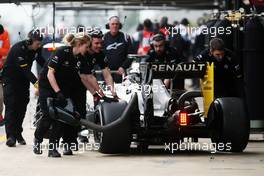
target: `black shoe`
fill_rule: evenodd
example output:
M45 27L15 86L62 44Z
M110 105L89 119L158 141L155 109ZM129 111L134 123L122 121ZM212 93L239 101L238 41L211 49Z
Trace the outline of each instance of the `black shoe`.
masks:
M26 142L23 137L22 134L20 134L17 136L17 140L20 145L26 145Z
M79 141L82 143L88 143L89 141L87 137L83 136L79 136Z
M58 158L62 156L61 155L56 149L52 150L49 150L48 155L48 157Z
M34 141L33 152L38 155L42 154L42 149L41 142L37 139L35 137Z
M66 151L64 148L63 155L73 155L73 153L71 149L67 149Z
M16 139L13 137L8 137L7 142L6 140L6 145L9 147L15 147L16 145Z
M73 155L73 153L71 149L71 145L67 143L64 143L63 146L64 150L63 151L63 155Z

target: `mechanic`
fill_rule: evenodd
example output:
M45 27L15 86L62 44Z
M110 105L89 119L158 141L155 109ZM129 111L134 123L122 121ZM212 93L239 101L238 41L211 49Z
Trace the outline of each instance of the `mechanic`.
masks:
M135 51L133 47L131 37L128 35L120 31L122 28L122 24L118 16L113 16L109 18L109 22L110 23L106 24L106 29L107 29L111 30L105 34L103 39L104 43L104 50L109 62L109 68L112 70L116 70L118 71L118 75L113 75L114 81L119 83L123 80L121 76L125 74L125 69L127 69L130 65L129 59L127 59L127 55L130 54L135 54Z
M148 58L147 56L146 62L150 62L167 63L173 63L177 64L181 62L182 61L181 57L178 53L176 49L171 47L167 45L165 36L161 33L157 33L159 34L154 35L152 39L151 49L148 53ZM178 89L183 90L184 88L184 80L182 79L175 79L172 81L176 83L173 85L175 89ZM171 83L170 79L165 79L164 82L166 88L169 88Z
M35 136L34 143L34 148L33 150L35 154L42 154L41 143L45 134L49 129L52 124L52 129L49 138L49 148L48 157L61 157L60 153L57 151L57 147L60 138L63 132L63 128L64 126L61 122L53 120L49 116L48 110L47 99L49 97L57 98L57 105L63 108L68 104L66 98L70 98L72 100L74 107L78 110L78 105L75 104L79 101L75 94L76 92L76 85L79 86L80 79L77 66L78 66L79 58L84 56L90 44L90 38L89 36L77 33L75 36L71 34L66 36L70 45L71 46L65 46L58 49L45 65L40 75L39 86L39 98L40 106L43 116L36 129L34 136ZM64 154L67 155L69 151L64 151Z
M8 53L10 49L10 46L9 35L7 31L7 29L6 31L1 23L0 26L0 73L1 74L3 67L5 61ZM0 126L4 125L4 119L2 114L3 112L3 87L1 79L2 76L0 74L0 122Z
M237 85L238 86L242 84L242 72L240 68L240 66L237 62L237 59L234 53L226 48L225 47L223 40L219 38L214 38L210 41L209 45L209 49L206 49L200 53L197 57L194 58L195 61L200 61L205 62L214 63L214 90L215 98L221 97L232 96L241 96L241 92L237 91L238 89Z
M108 60L102 50L103 48L103 33L99 30L91 30L88 34L92 39L91 47L89 48L85 58L82 61L82 66L89 69L87 69L82 71L81 78L83 83L93 96L94 100L94 106L95 106L99 103L100 99L104 99L104 101L109 102L114 101L118 101L118 97L115 91L113 78L108 67ZM101 88L100 88L96 78L94 75L95 66L97 68L99 67L102 72L105 81L112 94L113 98L114 99L111 99L105 96ZM86 88L85 90L78 92L80 93L82 98L80 100L81 108L80 112L85 119L86 109ZM86 137L80 136L79 136L79 141L84 143L89 141Z
M35 59L42 67L45 62L41 55L41 42L43 38L39 30L32 29L28 34L28 39L19 42L14 45L11 49L7 57L3 70L3 87L5 110L5 123L6 135L7 139L6 144L7 146L12 147L16 145L16 139L20 145L25 145L26 143L22 135L23 130L22 125L25 115L28 103L29 103L29 95L30 82L33 84L37 92L38 86L38 80L35 76L31 71L32 64Z

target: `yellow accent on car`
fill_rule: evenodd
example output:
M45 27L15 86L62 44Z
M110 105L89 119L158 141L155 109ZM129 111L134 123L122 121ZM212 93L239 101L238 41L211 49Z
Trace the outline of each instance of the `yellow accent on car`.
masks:
M205 116L206 118L211 104L214 100L214 63L211 63L211 66L208 62L207 65L206 73L203 79L202 78L200 82L202 94L204 98L203 99Z

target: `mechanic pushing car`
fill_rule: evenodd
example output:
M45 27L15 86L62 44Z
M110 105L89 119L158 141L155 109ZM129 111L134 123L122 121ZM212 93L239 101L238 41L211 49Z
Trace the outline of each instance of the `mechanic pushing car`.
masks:
M87 52L85 56L81 61L81 65L86 68L80 74L82 82L85 86L86 88L81 90L76 90L80 95L79 101L80 107L79 112L81 115L81 117L85 118L86 112L86 89L87 88L92 95L93 95L94 101L94 106L95 106L99 103L100 99L102 99L106 102L118 101L118 97L115 91L113 79L111 75L110 71L108 67L108 60L102 50L103 48L103 39L102 41L103 34L100 30L94 29L90 31L89 31L88 35L92 38L91 45ZM102 71L103 77L106 83L112 94L113 98L106 97L103 92L99 85L95 76L94 77L94 73L95 65L97 69L99 67ZM72 136L72 139L76 138L77 132L70 132L70 130L66 130L64 131L69 134L65 136ZM79 136L79 141L84 143L88 141L87 137L81 136ZM84 87L81 84L80 87ZM69 126L67 127L71 128L73 127ZM75 136L72 135L74 134Z
M151 50L148 52L146 62L150 62L167 63L173 63L177 64L181 62L182 61L181 57L178 53L176 49L167 45L165 36L161 33L157 33L159 34L155 34L152 39ZM184 80L182 79L174 79L173 82L175 82L174 87L174 88L182 90L184 89ZM168 87L169 89L171 81L169 79L165 79L164 82L164 83L167 89Z
M101 31L99 30L93 30L88 33L89 36L91 36L92 40L91 46L87 53L86 58L84 62L89 69L86 70L85 74L81 74L81 77L84 84L88 86L85 87L89 87L89 91L91 92L94 98L94 105L96 106L98 103L100 99L102 99L107 102L116 101L118 101L119 97L117 95L115 91L113 78L112 78L110 70L108 67L108 58L103 52L103 41L102 39L103 35ZM95 65L99 66L101 70L107 86L109 87L113 97L113 99L110 98L105 96L96 79L92 72L94 68ZM90 82L90 86L86 83Z
M130 54L135 54L135 51L133 47L131 37L128 35L120 31L122 28L122 24L118 16L113 16L109 18L109 22L110 23L106 24L106 29L107 29L111 30L105 34L103 39L104 43L104 50L109 62L109 68L112 70L116 70L118 71L118 75L113 75L114 81L120 83L122 80L122 75L125 74L125 69L127 69L130 65L129 59L127 59L127 55Z
M40 75L39 86L39 97L40 107L43 114L43 117L40 121L35 131L34 148L33 150L35 154L42 154L41 143L45 134L49 129L52 124L51 132L49 138L49 148L48 157L61 157L60 153L57 151L57 147L60 138L63 133L64 125L60 122L54 120L49 117L49 113L48 109L47 100L48 97L52 97L57 98L57 105L63 108L68 104L66 98L70 98L78 112L79 104L78 105L79 98L76 90L83 88L81 87L74 87L80 85L79 71L82 72L82 70L77 67L80 57L83 57L87 51L91 41L90 37L81 33L75 35L66 36L70 46L62 47L58 49L45 65ZM71 154L69 150L64 150L64 155Z
M28 39L19 42L14 45L11 49L7 57L3 70L3 90L4 94L5 114L5 122L6 134L7 138L6 145L13 148L16 144L16 139L20 145L25 145L26 143L22 135L23 130L22 125L25 115L27 107L29 100L29 95L30 81L38 92L38 80L35 76L31 71L32 64L35 59L42 67L45 62L41 55L41 42L43 38L39 30L34 30L34 29L28 33Z
M237 62L235 54L231 51L229 49L225 48L224 42L222 39L218 38L214 38L210 41L209 45L209 49L206 49L200 53L201 54L194 58L195 61L200 61L205 62L214 63L214 92L215 98L224 97L229 97L240 96L244 92L239 92L237 86L238 88L238 85L242 84L242 72L240 68L240 66Z

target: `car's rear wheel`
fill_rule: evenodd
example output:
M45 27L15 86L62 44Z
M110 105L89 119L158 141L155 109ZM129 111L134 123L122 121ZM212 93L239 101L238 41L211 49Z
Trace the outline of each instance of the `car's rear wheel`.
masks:
M212 142L216 144L216 148L218 151L235 152L242 152L246 147L248 143L249 133L250 130L249 125L249 119L246 114L246 110L242 99L233 97L226 97L224 98L219 98L214 101L211 105L209 112L208 118L213 119L211 124L212 132L212 137L211 135Z

